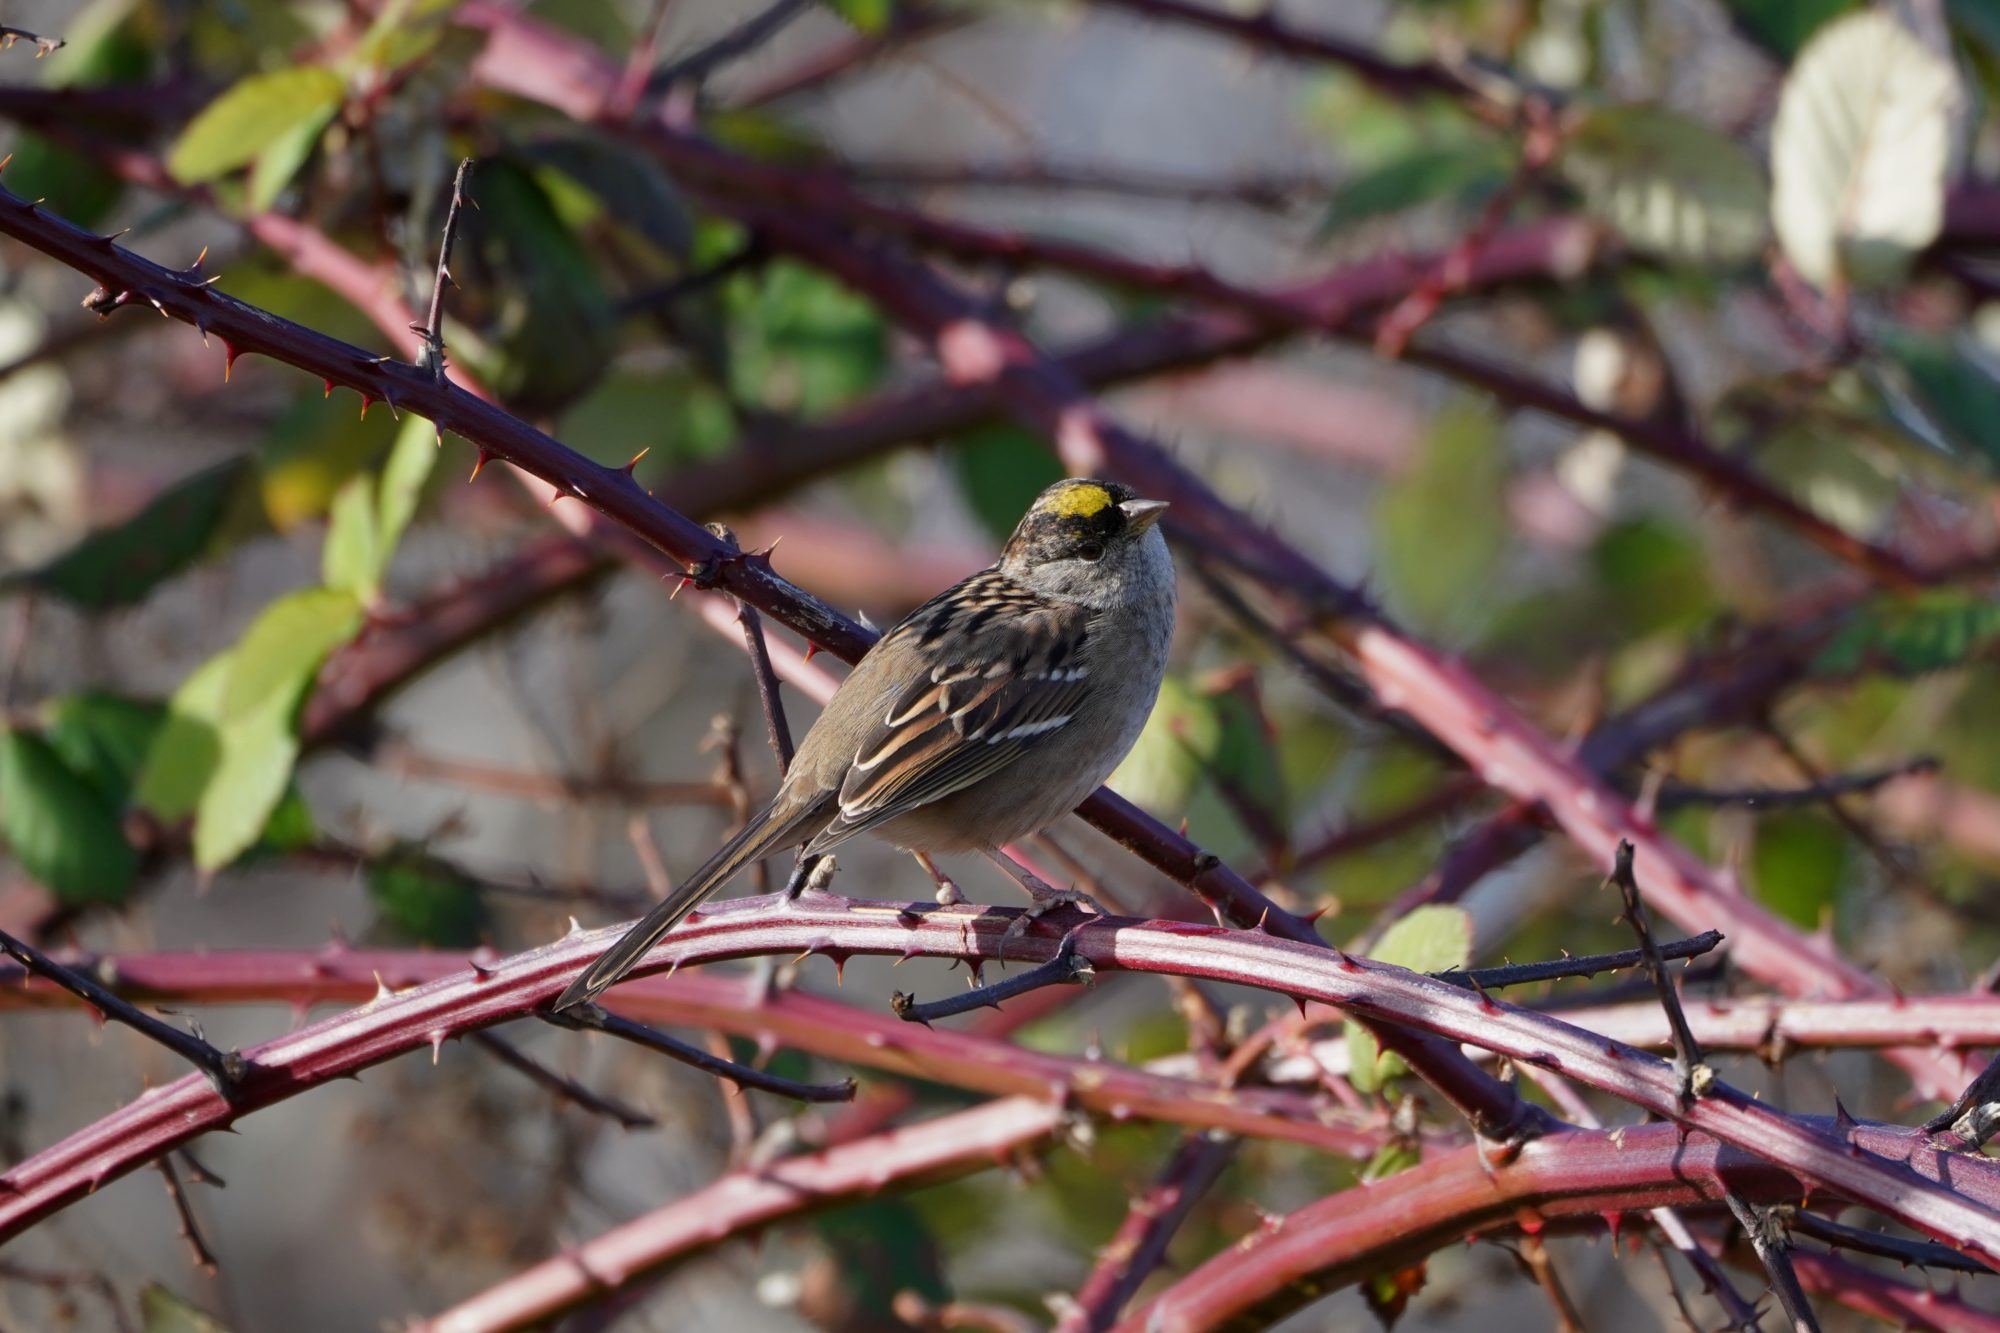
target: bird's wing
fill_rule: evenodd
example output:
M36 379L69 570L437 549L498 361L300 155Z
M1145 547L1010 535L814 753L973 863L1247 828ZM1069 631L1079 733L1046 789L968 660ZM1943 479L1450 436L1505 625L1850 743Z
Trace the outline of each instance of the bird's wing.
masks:
M975 783L1014 762L1070 724L1086 695L1088 666L1083 657L1092 614L1086 609L1045 599L990 569L948 595L925 605L890 632L932 665L890 700L857 745L839 792L839 812L811 848L823 849Z

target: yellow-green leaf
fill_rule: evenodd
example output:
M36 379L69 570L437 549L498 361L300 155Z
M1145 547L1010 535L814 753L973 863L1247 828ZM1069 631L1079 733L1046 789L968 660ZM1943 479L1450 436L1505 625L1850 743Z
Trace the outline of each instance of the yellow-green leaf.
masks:
M340 105L345 93L344 84L335 72L318 66L295 66L245 77L210 103L185 129L168 156L168 167L178 180L189 184L210 181L247 164L308 121L323 120Z
M351 478L336 494L329 516L329 525L322 553L322 576L328 587L350 593L365 602L374 600L385 554L378 522L372 478L362 475Z
M1372 952L1373 959L1427 973L1465 967L1469 961L1472 941L1471 918L1463 908L1453 905L1427 905L1419 907L1389 926ZM1362 1093L1377 1091L1387 1079L1406 1073L1406 1067L1397 1055L1382 1053L1373 1035L1351 1020L1346 1024L1350 1058L1350 1082Z

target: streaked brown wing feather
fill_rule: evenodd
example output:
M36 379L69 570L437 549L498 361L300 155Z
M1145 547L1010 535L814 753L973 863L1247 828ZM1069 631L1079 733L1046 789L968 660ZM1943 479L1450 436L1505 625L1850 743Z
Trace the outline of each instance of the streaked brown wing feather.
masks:
M957 596L928 603L891 632L935 665L895 698L858 745L840 792L838 815L811 845L819 850L962 789L1000 770L1066 726L1085 697L1085 668L1080 656L1088 631L1089 612L1070 605L1046 601L991 570ZM1004 629L994 623L1004 610Z

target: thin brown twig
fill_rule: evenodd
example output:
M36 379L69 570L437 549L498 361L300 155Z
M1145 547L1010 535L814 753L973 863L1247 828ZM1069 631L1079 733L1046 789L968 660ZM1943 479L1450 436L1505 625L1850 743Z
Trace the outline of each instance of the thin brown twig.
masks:
M795 754L795 747L784 709L779 683L770 657L761 618L748 603L738 600L738 615L765 719L769 739L781 777L788 772Z
M489 793L540 802L568 804L596 800L638 807L670 805L730 805L733 796L725 785L712 782L656 782L612 776L571 775L525 771L425 754L399 739L391 738L375 742L372 755L384 770L395 776L430 780Z
M157 1158L154 1163L162 1177L166 1193L176 1212L178 1233L188 1246L192 1261L198 1270L211 1276L219 1272L219 1265L215 1255L206 1242L193 1213L190 1201L174 1168L170 1154Z
M423 325L413 324L409 327L423 342L422 354L417 365L428 368L437 383L444 384L446 376L446 350L442 332L444 294L447 287L456 285L449 268L451 254L457 232L461 207L466 202L464 189L474 158L462 158L455 174L443 229L427 318Z
M626 1129L654 1128L658 1123L656 1118L612 1098L595 1092L577 1081L556 1072L491 1031L481 1030L471 1034L472 1040L504 1064L541 1086L587 1111L610 1118Z
M1653 799L1656 811L1693 806L1741 805L1755 810L1839 802L1842 797L1870 793L1900 778L1936 772L1940 764L1934 756L1918 756L1902 763L1862 772L1812 777L1805 786L1790 788L1747 787L1741 788L1713 788L1675 782L1662 783Z

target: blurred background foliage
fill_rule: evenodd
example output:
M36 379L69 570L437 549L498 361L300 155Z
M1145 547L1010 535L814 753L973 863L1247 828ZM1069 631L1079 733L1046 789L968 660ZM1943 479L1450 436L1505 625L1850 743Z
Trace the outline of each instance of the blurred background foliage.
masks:
M1445 303L1420 332L1571 390L1588 408L1705 441L1839 528L1942 567L1995 549L2000 436L2000 231L1950 211L2000 175L2000 20L1986 0L1457 0L1275 8L1394 59L1447 62L1481 97L1382 87L1333 62L1284 62L1149 16L1143 3L861 0L791 5L769 38L724 61L716 44L768 12L729 1L541 0L524 8L624 64L708 141L777 170L826 171L897 204L1273 286L1381 255L1478 246L1506 229L1580 216L1602 229L1601 262ZM525 946L637 878L619 784L711 780L710 716L760 731L738 656L626 574L461 656L333 747L301 732L300 713L327 661L401 606L495 566L544 524L503 482L463 486L474 451L417 420L252 358L222 374L223 350L132 309L103 322L78 309L79 279L12 247L0 255L0 865L5 920L114 946L312 944L330 921L374 943ZM1980 573L1917 590L1871 586L1753 506L1731 504L1604 431L1570 426L1361 347L1302 340L1106 392L1119 415L1155 432L1211 482L1569 738L1702 671L1766 651L1771 628L1825 618L1790 687L1750 718L1689 725L1615 774L1622 787L1661 795L1661 824L1779 913L1913 990L1970 986L1999 953L2000 607ZM453 357L519 414L675 499L705 468L759 475L934 380L924 350L868 298L725 217L626 138L499 95L473 77L482 43L445 1L94 0L9 13L67 44L38 62L13 52L0 78L97 98L57 124L8 113L6 187L169 264L201 261L225 293L380 354L372 320L242 223L260 214L303 220L421 310L455 163L476 157L444 330ZM1581 857L1546 845L1421 917L1383 914L1501 802L1406 733L1338 707L1203 588L1187 561L1174 675L1114 786L1309 912L1329 938L1423 968L1619 947L1625 938ZM1174 1136L1135 1124L1049 1158L1032 1192L989 1175L847 1210L695 1284L703 1318L741 1309L778 1326L885 1327L896 1292L967 1293L1041 1314L1043 1292L1074 1285ZM986 558L1057 465L1043 442L985 409L712 513L761 543L783 534L779 572L883 625ZM1143 334L1182 310L1170 293L1105 286L1022 262L954 265L963 286L1058 352ZM1178 1258L1209 1256L1274 1212L1354 1180L1357 1167L1270 1144L1247 1146L1174 1244ZM472 1289L517 1254L387 1258L375 1239L330 1262L326 1326ZM1136 984L1085 998L1022 1032L1029 1045L1147 1058L1187 1047L1181 1018ZM615 1150L564 1124L537 1147L551 1179L585 1181L515 1244L622 1211ZM413 751L539 774L557 796L535 803L404 764ZM728 816L717 802L653 813L671 869L695 865ZM1936 764L1832 801L1722 799L1929 759ZM722 1159L729 1130L705 1084L683 1083L672 1133ZM813 51L859 39L880 56L794 93L763 93ZM888 897L927 891L911 866L864 853L846 873ZM249 1329L284 1304L226 1264L217 1288ZM1082 859L1135 908L1162 891L1092 845ZM1357 1038L1355 1088L1393 1097L1404 1081ZM147 1329L203 1327L177 1296L148 1290ZM1454 1314L1456 1255L1434 1265L1426 1319ZM773 781L760 744L736 742L750 797ZM662 1076L598 1057L597 1073L662 1095ZM143 188L116 169L118 151L149 155L165 173ZM1856 1108L1893 1102L1857 1065L1842 1092ZM466 1071L418 1119L484 1096ZM93 1101L87 1080L71 1102L37 1101L38 1130ZM161 1246L100 1218L92 1226L156 1260ZM10 1071L42 1047L34 1034L0 1041ZM221 1248L249 1248L251 1214L235 1212ZM416 1212L477 1207L475 1198L402 1200ZM647 1200L704 1172L644 1176ZM368 1103L322 1113L360 1135ZM1541 130L1491 109L1550 107ZM357 1272L369 1300L331 1295Z

